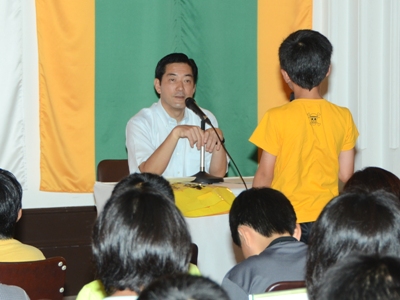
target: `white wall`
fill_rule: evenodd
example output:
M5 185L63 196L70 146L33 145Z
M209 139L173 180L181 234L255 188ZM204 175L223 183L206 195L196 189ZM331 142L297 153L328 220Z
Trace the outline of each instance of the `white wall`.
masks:
M399 103L400 85L400 1L396 0L375 1L369 0L314 0L314 29L320 31L330 39L334 47L332 74L329 79L328 91L324 96L334 103L350 108L360 132L360 137L357 145L356 170L368 166L379 166L391 171L400 177L400 107ZM26 142L28 171L27 188L24 192L23 207L28 208L94 205L93 194L52 193L39 191L39 160L40 152L39 137L37 43L35 20L35 0L23 0L23 54L24 92L27 138Z

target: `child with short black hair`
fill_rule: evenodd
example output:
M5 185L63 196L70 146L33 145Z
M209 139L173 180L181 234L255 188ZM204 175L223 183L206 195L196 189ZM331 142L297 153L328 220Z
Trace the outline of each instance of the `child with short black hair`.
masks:
M291 34L284 40L279 49L279 57L283 79L293 91L295 100L282 106L270 109L265 115L250 138L250 141L263 150L259 166L254 178L253 187L271 187L282 192L289 198L295 209L298 221L302 226L302 241L307 242L307 234L324 206L334 197L338 195L338 179L345 183L354 172L354 148L359 134L349 110L329 102L321 97L320 86L323 80L330 74L331 64L332 45L327 38L318 32L311 30L300 30Z

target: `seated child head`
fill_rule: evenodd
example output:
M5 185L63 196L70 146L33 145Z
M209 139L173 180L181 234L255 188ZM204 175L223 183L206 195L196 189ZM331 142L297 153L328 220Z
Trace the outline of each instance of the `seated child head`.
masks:
M330 266L347 256L356 252L361 252L367 254L400 256L400 203L394 195L381 190L370 193L346 193L336 197L329 202L325 207L314 224L311 231L306 271L306 281L308 293L311 300L316 299L316 295L320 287L322 277Z
M324 276L321 284L321 288L316 299L334 300L338 299L345 300L353 300L400 299L400 259L396 257L371 255L356 254L345 258L328 269Z
M377 190L382 189L395 195L400 199L400 179L394 174L384 169L377 167L368 167L361 170L359 170L354 173L346 183L343 188L343 192L372 192Z
M156 300L160 299L167 300L229 300L229 298L224 290L217 284L208 278L186 274L179 274L177 275L167 276L159 279L150 284L140 295L139 300Z
M112 294L118 291L129 290L139 294L142 289L155 279L164 275L187 272L191 255L191 238L184 218L173 202L166 196L157 192L143 191L133 189L121 194L112 195L105 206L94 226L92 248L98 276L102 282L108 294Z
M112 192L112 195L116 195L121 194L127 191L127 190L136 189L141 191L158 192L168 197L171 201L175 202L173 190L169 182L163 177L159 175L151 173L132 173L117 183Z
M6 170L0 169L0 239L8 239L13 237L14 233L14 229L17 222L21 215L22 201L22 188L20 184L13 174Z
M296 227L296 215L290 201L279 191L269 188L252 188L241 193L233 202L229 215L229 220L232 237L235 244L242 247L242 239L243 235L241 231L244 228L249 228L264 237L268 238L274 235L293 235ZM243 253L247 256L245 252Z

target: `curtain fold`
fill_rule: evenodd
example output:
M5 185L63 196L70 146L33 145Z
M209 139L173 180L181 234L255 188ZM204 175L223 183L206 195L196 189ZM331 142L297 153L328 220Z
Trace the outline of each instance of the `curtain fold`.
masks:
M66 1L56 0L36 0L39 64L40 130L40 162L41 176L40 189L46 191L69 192L92 192L94 179L94 18L94 0L90 1L70 0Z
M25 151L25 126L23 108L22 85L22 69L23 65L22 56L22 5L21 0L2 0L0 4L0 87L1 102L0 117L0 168L8 170L16 176L24 188L26 184L27 174Z
M243 175L253 175L257 166L256 149L249 143L241 143L237 147L239 141L246 141L257 124L256 114L262 115L267 108L283 103L289 96L280 78L277 50L282 39L297 28L311 28L312 0L300 1L285 0L275 1L250 0L245 3L241 0L201 1L158 1L96 0L89 1L67 0L36 0L39 56L40 127L41 153L40 157L41 177L40 189L46 191L91 192L94 181L95 162L107 158L126 158L125 145L125 126L128 119L144 107L148 107L157 100L153 87L154 69L158 59L171 52L184 52L196 60L199 67L199 79L195 96L200 105L214 112L225 135L228 147ZM231 165L229 175L238 176L236 170Z

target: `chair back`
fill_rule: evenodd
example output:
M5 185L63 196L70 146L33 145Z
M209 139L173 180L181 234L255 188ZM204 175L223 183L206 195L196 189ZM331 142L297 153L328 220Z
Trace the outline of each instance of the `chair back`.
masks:
M97 169L97 181L104 182L118 182L122 179L126 177L130 174L129 172L128 159L107 159L99 162Z
M197 265L198 257L198 246L194 243L192 243L192 247L191 258L190 263L195 264L193 265Z
M62 257L52 257L44 260L23 262L0 262L0 282L4 284L18 286L25 290L31 300L47 299L56 300L62 300L63 296L66 272L66 260Z
M266 292L278 291L294 289L303 288L307 287L306 286L305 281L279 281L281 282L277 282L269 286L266 290Z

